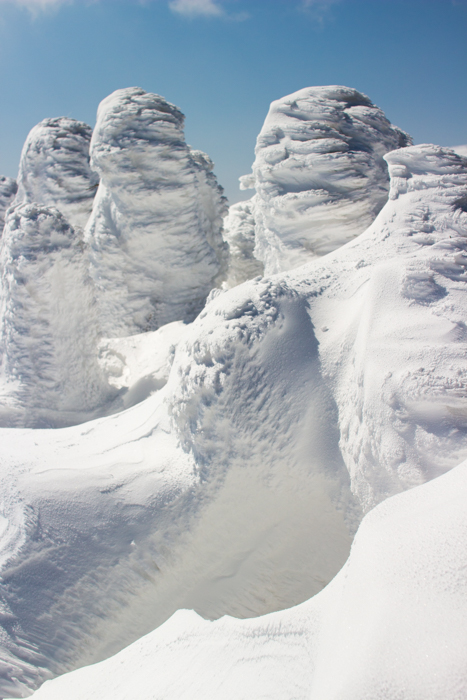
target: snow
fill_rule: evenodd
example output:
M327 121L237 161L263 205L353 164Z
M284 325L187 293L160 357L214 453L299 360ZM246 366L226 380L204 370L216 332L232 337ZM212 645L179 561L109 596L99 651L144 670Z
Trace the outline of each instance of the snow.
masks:
M12 178L4 176L0 176L0 221L1 223L4 219L6 211L11 204L16 194L17 190L17 185L16 181Z
M67 219L74 228L84 228L90 214L99 178L91 171L89 163L89 148L92 132L91 128L85 123L66 117L51 119L45 119L33 128L27 138L22 151L18 176L18 190L14 205L36 203L57 208Z
M381 110L371 103L369 98L353 89L340 86L306 88L273 102L257 140L252 175L241 178L242 188L256 188L256 194L251 201L256 233L255 257L263 263L266 275L287 270L330 252L362 233L371 223L386 202L389 180L383 157L386 152L411 144L411 138L404 132L390 124Z
M364 514L391 496L443 475L467 457L467 426L465 421L466 343L464 312L467 160L446 149L423 144L386 155L392 179L389 201L366 233L333 253L286 274L247 282L229 291L211 293L206 307L192 324L169 332L162 355L173 361L167 383L141 403L115 415L62 430L2 430L2 481L10 532L2 573L6 625L2 644L6 651L3 694L18 694L51 676L104 659L165 622L178 609L189 608L208 619L253 617L299 604L316 594L331 597L332 586L320 593L345 564L354 534ZM130 374L134 341L121 339L121 353ZM352 624L370 626L362 615ZM338 682L336 674L319 682ZM120 352L111 339L106 347Z
M18 202L8 210L1 247L0 506L0 696L25 697L49 678L73 672L43 685L34 698L139 698L352 698L435 700L465 695L465 491L467 487L467 337L465 319L467 212L467 157L431 144L401 147L409 139L359 92L332 87L307 89L272 104L274 135L298 148L293 165L268 162L267 127L261 133L254 172L257 195L231 208L221 236L226 204L208 156L184 143L182 112L161 97L136 88L117 91L101 103L91 145L91 164L101 179L87 227L73 226L63 203ZM328 217L323 248L307 247ZM303 187L299 192L276 190L281 176ZM263 276L259 252L269 247L266 272L277 264L278 273ZM281 236L264 246L267 216ZM317 203L306 216L296 208L299 198ZM312 137L319 126L339 144ZM281 210L295 224L284 237ZM45 191L53 180L42 172L36 180ZM20 168L20 196L30 175ZM320 171L320 193L308 177Z
M186 610L176 613L167 623L110 659L46 683L33 696L34 700L114 700L198 699L247 700L251 698L309 700L360 700L365 697L374 700L441 700L465 697L467 690L465 651L467 644L467 560L465 544L467 533L467 463L463 463L441 478L386 501L371 512L361 524L345 567L325 590L298 607L251 620L238 620L226 617L211 623Z
M100 331L107 337L127 336L156 329L174 320L192 321L202 308L211 289L222 282L227 264L227 248L221 236L222 217L226 210L226 202L212 172L212 163L208 156L186 146L183 132L184 115L162 97L136 88L115 91L101 103L91 144L91 165L100 175L100 184L86 231L86 241L90 248L91 274L96 287Z

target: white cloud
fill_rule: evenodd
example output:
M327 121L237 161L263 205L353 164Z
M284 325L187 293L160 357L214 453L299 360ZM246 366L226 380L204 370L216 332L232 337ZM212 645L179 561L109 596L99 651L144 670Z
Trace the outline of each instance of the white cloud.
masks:
M301 0L301 9L308 11L313 18L319 22L323 22L331 7L343 1L341 0Z
M179 14L190 17L200 16L215 17L225 16L225 9L219 4L218 0L170 0L169 5L170 9Z

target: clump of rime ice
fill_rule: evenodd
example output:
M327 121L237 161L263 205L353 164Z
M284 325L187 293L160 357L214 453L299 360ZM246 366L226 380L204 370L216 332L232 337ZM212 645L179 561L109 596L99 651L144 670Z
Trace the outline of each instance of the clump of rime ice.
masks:
M237 203L231 206L227 215L224 220L224 239L229 243L229 265L226 283L228 287L232 287L264 273L264 265L254 257L255 237L255 222L253 214L251 201Z
M387 200L389 181L386 164L383 159L385 153L410 144L411 140L407 134L391 124L380 109L373 105L369 98L353 89L339 86L306 88L273 102L257 140L252 175L241 178L242 188L254 187L257 191L251 202L254 217L256 238L255 257L264 263L266 275L290 269L336 249L361 233L370 225Z
M114 92L101 103L91 145L91 161L101 180L86 234L91 256L91 273L96 286L100 328L106 336L124 336L151 330L175 320L192 321L202 308L209 293L222 279L225 273L227 250L221 235L222 216L226 209L225 200L212 172L212 166L208 157L187 147L183 131L184 116L178 109L161 97L138 88L129 88Z
M86 270L82 250L82 239L58 210L34 203L13 207L7 216L3 237L0 260L1 284L1 299L0 322L2 361L1 375L0 426L55 427L83 421L93 416L89 413L108 398L108 391L97 362L97 332L93 311L92 290L86 280Z
M4 176L0 176L0 229L3 228L3 223L6 211L12 203L17 191L17 184L15 179Z
M67 219L73 227L84 228L89 217L98 182L98 176L91 171L89 163L89 148L92 132L91 128L85 123L66 117L45 119L33 128L27 138L22 151L18 177L18 191L14 205L35 203L57 208Z

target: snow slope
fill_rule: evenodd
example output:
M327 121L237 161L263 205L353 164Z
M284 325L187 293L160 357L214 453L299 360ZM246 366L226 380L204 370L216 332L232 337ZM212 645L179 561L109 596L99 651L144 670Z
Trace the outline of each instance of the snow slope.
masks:
M17 185L16 181L12 178L3 176L0 176L0 226L4 219L6 211L11 204L16 194L17 190Z
M248 282L227 292L212 293L204 310L179 338L167 384L148 399L117 415L58 431L2 429L1 489L5 522L2 565L3 653L1 694L21 697L45 678L107 657L167 620L179 608L189 608L212 620L226 614L247 618L301 603L325 587L343 565L363 514L391 496L444 474L467 457L466 389L467 363L465 321L467 161L448 149L426 145L397 150L386 156L391 174L390 199L370 228L360 237L331 254L288 273ZM336 645L324 635L319 645L326 659L326 644ZM450 667L439 657L445 673ZM339 682L337 672L328 682Z
M316 257L329 253L361 233L370 225L387 200L389 181L386 165L383 159L384 153L411 144L411 138L404 132L390 124L383 112L372 103L369 98L353 89L340 86L306 88L273 102L257 140L252 175L241 178L242 188L256 188L256 194L251 201L256 237L255 257L264 264L266 275L296 267Z
M134 87L114 92L101 103L91 145L91 162L101 179L92 214L86 230L86 240L90 248L91 274L96 287L100 330L106 337L127 336L156 329L163 325L177 320L192 321L202 308L210 291L222 281L227 263L227 248L221 237L222 217L226 210L226 202L212 172L212 163L207 155L189 149L185 142L183 131L184 115L163 98Z
M360 700L365 697L374 700L452 700L467 696L467 668L464 657L467 646L467 557L465 543L467 532L467 463L463 463L446 475L413 490L391 498L368 514L360 526L347 564L328 587L311 600L295 608L251 620L237 620L227 617L211 623L186 610L176 613L166 624L110 659L47 683L33 695L34 700L129 700L136 697L140 700L260 700Z
M22 151L18 176L18 190L14 205L35 203L57 208L67 219L73 227L84 228L89 217L98 182L98 176L91 171L89 161L89 149L92 131L88 124L66 117L45 119L33 128L27 138Z

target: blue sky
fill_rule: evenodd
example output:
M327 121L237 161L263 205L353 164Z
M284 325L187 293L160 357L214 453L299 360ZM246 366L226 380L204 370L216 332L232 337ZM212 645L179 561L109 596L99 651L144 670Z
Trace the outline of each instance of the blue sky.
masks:
M136 85L158 93L179 106L186 115L186 139L194 147L206 150L216 163L216 173L232 202L250 195L238 192L237 177L250 171L256 137L272 100L309 85L344 84L366 92L394 123L411 133L416 141L453 145L467 142L467 0L134 0L0 0L0 174L15 176L22 145L29 130L42 118L66 115L94 124L97 104L116 88Z

